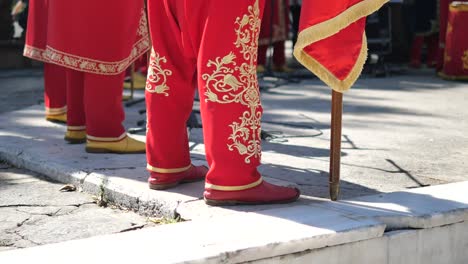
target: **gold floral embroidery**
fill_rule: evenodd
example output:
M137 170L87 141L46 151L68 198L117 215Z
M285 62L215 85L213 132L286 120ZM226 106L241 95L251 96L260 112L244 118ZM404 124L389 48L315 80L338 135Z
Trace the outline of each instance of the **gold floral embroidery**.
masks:
M148 76L147 80L146 89L148 92L153 93L163 94L168 97L170 95L166 92L170 89L167 85L167 76L172 76L172 71L167 69L163 69L161 65L163 63L167 63L167 59L165 57L161 57L158 53L152 50L151 55L151 59L150 66L148 70Z
M464 54L462 58L463 64L463 69L468 69L468 50L465 50Z
M257 52L260 27L260 16L259 1L257 0L254 5L248 7L248 13L241 18L239 16L235 21L237 40L233 43L242 55L245 62L238 66L235 60L237 56L232 52L222 58L218 57L214 60L208 61L207 67L214 67L214 71L210 74L203 74L202 79L206 81L206 101L214 102L223 104L238 103L248 107L248 110L243 113L238 122L234 121L231 125L232 133L229 138L232 143L227 145L230 152L237 148L238 154L246 156L244 161L249 164L252 157L260 158L261 154L261 137L260 139L261 127L260 125L262 113L256 70Z
M147 36L148 34L148 24L147 20L146 13L145 9L142 9L141 15L139 23L138 31L137 32L138 36Z
M36 60L47 62L46 58L43 55L45 51L42 49L37 48L27 45L26 44L23 52L23 56Z

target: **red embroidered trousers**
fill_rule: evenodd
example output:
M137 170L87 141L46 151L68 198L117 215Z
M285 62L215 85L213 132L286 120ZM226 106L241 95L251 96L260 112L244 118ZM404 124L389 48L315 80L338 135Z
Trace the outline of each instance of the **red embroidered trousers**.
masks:
M149 13L150 31L153 41L153 50L150 63L146 88L146 100L148 113L147 154L148 170L161 173L180 172L188 169L191 164L186 126L186 122L191 112L196 86L199 90L206 157L210 168L206 181L206 187L219 190L241 190L250 188L260 184L262 180L257 168L260 164L261 149L260 122L262 111L256 74L258 39L264 0L242 0L230 1L208 0L149 0Z

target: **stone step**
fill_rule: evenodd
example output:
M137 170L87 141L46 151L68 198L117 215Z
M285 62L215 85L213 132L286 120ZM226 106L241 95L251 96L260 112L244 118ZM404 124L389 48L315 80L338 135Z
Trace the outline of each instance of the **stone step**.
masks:
M465 251L468 245L468 203L466 193L468 182L457 183L364 197L350 201L332 202L315 201L307 205L294 205L252 212L238 211L234 208L222 208L226 210L234 210L229 214L221 215L131 232L98 237L0 253L0 263L24 263L47 257L48 263L59 263L78 252L85 252L68 263L94 263L98 261L115 262L131 261L135 259L156 263L309 263L320 260L318 263L438 263L443 258L451 260L455 263L466 263L468 255ZM407 262L406 258L415 261Z

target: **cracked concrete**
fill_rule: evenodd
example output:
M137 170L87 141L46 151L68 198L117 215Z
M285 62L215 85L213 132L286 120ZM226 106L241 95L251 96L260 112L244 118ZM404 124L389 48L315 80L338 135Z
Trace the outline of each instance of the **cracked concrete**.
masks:
M31 172L11 167L7 164L0 162L0 251L22 248L84 238L99 235L132 231L155 225L145 218L132 212L109 208L104 208L97 206L93 198L83 193L75 192L61 192L60 189L64 184L50 182Z

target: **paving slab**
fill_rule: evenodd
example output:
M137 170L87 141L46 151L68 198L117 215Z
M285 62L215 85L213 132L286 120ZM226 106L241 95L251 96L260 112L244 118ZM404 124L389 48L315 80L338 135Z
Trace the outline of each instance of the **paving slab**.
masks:
M0 251L29 247L89 237L99 235L129 231L155 225L146 218L135 213L111 207L103 208L98 206L93 198L87 194L72 190L64 191L62 183L52 182L32 172L7 166L0 169Z
M236 215L215 217L207 221L196 220L188 222L162 226L133 232L109 236L105 236L15 251L0 253L0 261L5 262L12 261L23 262L47 256L48 263L59 263L66 256L77 250L84 253L77 259L73 258L66 261L70 263L90 263L99 259L103 251L112 253L105 256L106 262L128 262L137 259L159 263L238 263L277 256L312 249L321 248L375 238L382 236L386 226L370 219L353 219L331 210L301 206L294 206L288 208L267 210L260 213L240 213Z
M468 181L448 184L414 189L405 191L360 197L355 199L336 202L330 202L316 203L312 205L323 208L333 209L343 213L347 212L351 215L358 215L374 218L387 225L387 230L411 228L420 228L424 229L447 225L461 222L468 221Z

